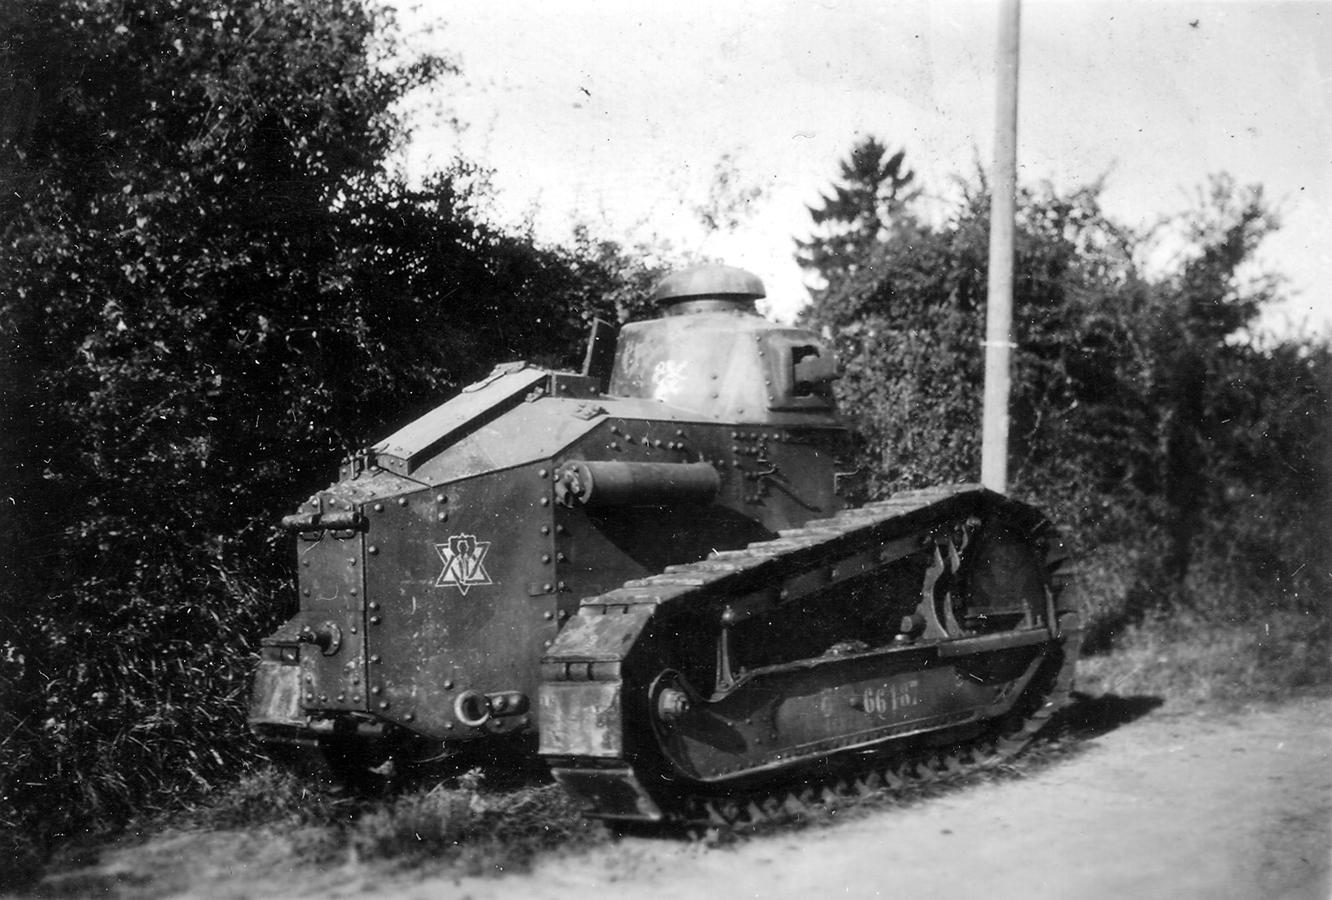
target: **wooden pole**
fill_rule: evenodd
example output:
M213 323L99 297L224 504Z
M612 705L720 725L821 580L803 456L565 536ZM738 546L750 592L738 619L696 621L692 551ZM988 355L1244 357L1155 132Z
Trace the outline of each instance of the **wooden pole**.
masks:
M1016 191L1016 165L1020 8L1020 0L1003 0L1000 10L997 77L997 107L992 188L985 350L985 375L982 442L981 481L985 487L1002 493L1007 489L1008 448L1012 337L1012 304Z

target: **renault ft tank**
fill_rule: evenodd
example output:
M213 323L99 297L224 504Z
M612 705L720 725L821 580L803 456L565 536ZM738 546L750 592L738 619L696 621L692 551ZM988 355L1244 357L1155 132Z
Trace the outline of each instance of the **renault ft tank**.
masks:
M834 410L835 362L825 342L808 331L772 323L755 312L763 284L743 270L711 265L677 272L655 290L661 318L627 325L615 336L596 328L581 374L509 363L344 464L339 480L282 522L295 535L300 610L264 643L250 707L252 729L274 745L314 747L343 769L439 756L531 735L557 779L597 817L644 822L717 815L718 803L821 772L856 774L922 747L969 745L1003 753L1023 744L1068 694L1078 623L1062 590L1063 547L1051 524L1034 508L976 486L941 486L855 507L850 434Z

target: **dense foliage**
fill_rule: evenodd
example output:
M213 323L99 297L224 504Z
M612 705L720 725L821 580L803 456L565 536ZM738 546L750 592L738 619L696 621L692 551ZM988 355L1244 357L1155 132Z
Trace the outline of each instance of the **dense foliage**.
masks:
M359 0L63 0L7 5L0 48L0 222L1 449L8 474L1 539L6 590L0 627L0 825L59 835L76 823L113 821L158 795L211 782L249 752L241 713L254 642L279 615L286 556L273 524L331 471L342 454L383 433L501 361L518 358L573 365L589 318L629 313L629 284L642 285L653 274L586 235L571 248L541 248L528 235L499 232L479 215L472 174L462 163L411 189L389 163L406 133L394 105L417 87L446 85L455 67L434 56L402 62L389 15Z
M1321 613L1329 587L1326 542L1319 537L1328 507L1327 423L1332 390L1332 352L1325 342L1295 338L1255 342L1248 331L1262 307L1278 298L1279 281L1254 270L1253 251L1277 223L1259 191L1218 176L1199 194L1196 206L1156 233L1137 235L1102 212L1097 185L1062 194L1048 187L1022 192L1019 207L1014 309L1016 351L1012 405L1011 488L1052 510L1086 551L1097 638L1152 610L1199 606L1238 621L1256 620L1270 609ZM865 434L864 461L882 491L941 480L975 480L978 465L989 209L983 185L963 185L961 198L944 221L929 220L912 201L912 179L899 152L887 158L884 145L871 138L855 147L832 194L813 211L813 236L798 243L801 259L819 283L804 320L833 337L845 368L840 399ZM1163 244L1173 249L1173 264L1161 271L1141 262Z
M241 715L255 641L283 616L287 554L273 525L349 451L418 413L497 362L515 358L574 365L587 321L638 316L655 269L585 231L561 249L486 224L474 172L463 163L411 187L390 163L405 134L397 103L419 87L447 88L456 69L445 58L402 59L389 15L361 0L33 0L0 7L0 454L8 477L0 514L0 870L21 853L5 841L40 841L111 823L164 798L215 784L252 754ZM1066 521L1101 569L1106 626L1159 605L1204 604L1239 619L1258 613L1254 599L1301 612L1328 595L1322 512L1325 506L1329 348L1315 341L1250 342L1246 330L1276 284L1244 277L1255 246L1275 224L1258 193L1220 180L1177 225L1178 264L1162 274L1139 264L1149 244L1103 215L1096 188L1024 195L1019 247L1014 485ZM877 490L973 476L980 393L980 328L989 212L980 187L969 188L945 222L923 217L904 154L871 140L854 148L799 254L820 281L807 321L834 336L846 369L841 400L858 417ZM733 226L753 193L722 179L702 217L709 228Z

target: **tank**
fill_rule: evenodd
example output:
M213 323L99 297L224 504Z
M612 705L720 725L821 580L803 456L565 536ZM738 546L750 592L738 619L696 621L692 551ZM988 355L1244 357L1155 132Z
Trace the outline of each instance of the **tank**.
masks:
M851 434L834 409L835 362L826 342L807 330L772 323L755 312L764 285L743 269L708 265L674 273L653 292L661 317L614 329L596 324L581 373L509 363L343 464L338 480L281 522L294 537L300 611L263 642L251 699L250 727L275 748L315 750L345 779L488 748L531 748L592 815L631 822L715 818L739 798L824 772L856 771L936 747L981 747L988 753L1015 751L1068 695L1078 622L1063 589L1064 548L1052 525L1034 508L972 485L946 486L858 506Z

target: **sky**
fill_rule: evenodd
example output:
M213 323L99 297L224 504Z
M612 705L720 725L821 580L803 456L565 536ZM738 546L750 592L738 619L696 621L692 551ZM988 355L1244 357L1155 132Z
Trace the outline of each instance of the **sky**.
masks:
M787 319L808 297L792 240L809 232L809 214L856 140L870 134L904 150L928 196L947 202L955 177L990 165L994 131L997 2L762 0L642 2L429 0L399 14L411 48L446 53L462 71L408 107L416 133L405 155L409 173L426 173L460 154L493 169L493 216L505 225L530 221L543 241L564 241L579 221L624 244L657 240L749 269L765 280L771 314ZM1018 160L1020 181L1070 188L1105 177L1104 206L1118 220L1141 227L1191 207L1208 174L1226 171L1243 184L1261 183L1284 225L1261 249L1260 261L1285 275L1290 301L1268 315L1263 327L1282 333L1307 320L1322 332L1332 329L1332 3L1050 2L1022 3ZM762 190L734 232L707 234L697 214L719 169L729 159L743 187Z

